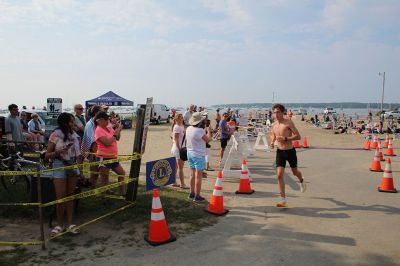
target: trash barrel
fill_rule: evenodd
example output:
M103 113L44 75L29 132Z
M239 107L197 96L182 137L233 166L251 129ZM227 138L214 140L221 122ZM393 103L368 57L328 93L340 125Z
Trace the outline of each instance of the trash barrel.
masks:
M128 129L132 128L132 120L122 120L122 124L124 129Z

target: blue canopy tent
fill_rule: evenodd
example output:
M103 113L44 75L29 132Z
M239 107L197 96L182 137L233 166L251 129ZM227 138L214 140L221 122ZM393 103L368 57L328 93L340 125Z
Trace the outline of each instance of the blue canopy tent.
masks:
M93 105L98 105L117 106L133 106L133 101L128 100L118 95L111 91L108 92L98 97L91 100L86 101L86 108L87 108Z
M86 111L90 106L96 105L117 106L132 106L134 105L133 101L128 100L118 95L111 91L108 92L98 97L91 100L89 100L85 102L86 107ZM126 128L131 128L132 126L132 119L128 120L123 120L121 121L125 129Z

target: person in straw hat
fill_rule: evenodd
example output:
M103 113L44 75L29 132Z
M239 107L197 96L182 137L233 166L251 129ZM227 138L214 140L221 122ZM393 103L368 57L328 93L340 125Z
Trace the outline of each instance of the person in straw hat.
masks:
M199 112L194 112L189 120L189 126L186 131L187 147L187 154L189 166L191 170L190 189L189 199L191 199L196 202L204 202L205 199L200 195L202 182L203 172L206 166L205 155L206 157L206 145L212 138L211 133L211 129L208 125L207 127L205 121L206 116Z

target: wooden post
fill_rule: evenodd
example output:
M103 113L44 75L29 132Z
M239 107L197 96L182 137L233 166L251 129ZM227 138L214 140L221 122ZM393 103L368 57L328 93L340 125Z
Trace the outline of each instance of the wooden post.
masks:
M42 242L42 250L44 250L46 249L45 245L43 219L43 210L41 205L40 205L38 207L39 214L40 230L41 237L40 238ZM42 200L41 185L41 177L39 171L40 173L40 165L37 165L37 173L38 171L37 178L37 188L38 202L41 204L42 204Z
M136 180L128 184L126 196L126 200L132 202L136 201L137 195L138 186L138 182L140 171L141 159L131 161L131 164L129 178L136 178ZM135 139L133 149L133 153L141 153L142 141L144 125L145 111L143 108L138 108L136 114L136 122Z

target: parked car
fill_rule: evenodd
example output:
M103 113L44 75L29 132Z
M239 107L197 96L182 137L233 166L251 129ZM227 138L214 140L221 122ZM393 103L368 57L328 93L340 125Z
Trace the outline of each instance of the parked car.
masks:
M333 114L337 112L333 109L335 108L330 107L326 107L324 110L324 114Z
M400 111L398 110L396 111L386 111L384 114L384 118L387 119L392 119L392 118L396 119L400 119Z
M165 123L170 123L171 116L170 114L170 110L166 105L162 104L153 104L151 113L150 122L154 123L159 124L163 121L167 122ZM145 108L146 105L144 104L138 104L138 108Z

